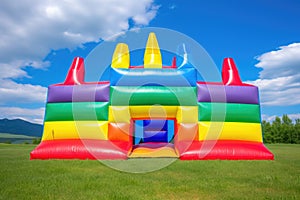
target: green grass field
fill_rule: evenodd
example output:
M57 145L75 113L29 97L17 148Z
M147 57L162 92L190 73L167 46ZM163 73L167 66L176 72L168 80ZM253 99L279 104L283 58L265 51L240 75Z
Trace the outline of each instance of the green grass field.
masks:
M281 144L268 146L275 155L275 161L177 161L167 167L155 172L140 174L133 174L117 171L109 168L97 161L85 160L29 160L29 153L36 146L28 145L0 144L0 199L105 199L157 199L161 200L166 199L300 199L300 145L285 145Z

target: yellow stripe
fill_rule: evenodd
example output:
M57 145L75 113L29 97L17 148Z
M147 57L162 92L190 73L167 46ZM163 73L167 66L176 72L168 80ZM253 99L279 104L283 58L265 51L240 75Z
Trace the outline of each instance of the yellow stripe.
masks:
M196 106L179 106L178 109L177 117L177 122L180 123L197 123L198 121L198 107Z
M177 158L179 157L176 153L174 149L169 147L164 147L155 149L139 147L139 148L133 150L131 154L129 156L130 158L149 157L172 157Z
M130 115L129 106L109 106L109 122L118 123L130 123L130 119L131 119Z
M168 106L154 105L152 106L130 106L130 111L132 119L133 118L176 118L177 108L179 106Z
M199 127L199 139L200 141L207 140L240 140L245 141L262 142L262 137L261 124L259 123L254 123L232 122L200 122L198 123Z
M130 65L130 57L128 45L124 43L118 43L115 49L112 60L111 67L116 68L123 68L128 69Z
M178 106L166 106L154 105L152 106L109 106L109 122L120 123L130 123L130 119L133 118L146 118L144 119L151 118L176 118Z
M107 140L108 126L108 122L106 121L53 121L49 122L45 122L44 126L44 130L42 140L46 140L67 139L96 139Z
M156 105L153 105L149 106L110 106L109 109L109 122L126 123L130 123L130 119L133 118L160 118L164 119L169 118L176 118L179 124L180 123L197 123L198 121L198 107L196 106L166 106Z
M144 55L144 68L162 68L162 59L160 50L159 46L155 33L151 32L148 37L148 38Z

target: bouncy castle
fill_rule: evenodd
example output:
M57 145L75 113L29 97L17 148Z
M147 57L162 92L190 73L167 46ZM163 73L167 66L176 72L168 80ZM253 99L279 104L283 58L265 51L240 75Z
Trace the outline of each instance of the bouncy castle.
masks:
M168 66L162 66L162 55L155 34L150 32L144 54L144 62L142 66L131 66L129 49L126 44L120 43L116 46L111 63L107 71L108 79L97 82L85 82L84 58L76 57L73 62L63 83L48 86L48 93L42 141L30 154L30 159L123 159L155 157L178 158L184 160L207 160L211 159L232 160L272 160L275 156L263 145L258 87L242 82L237 69L232 58L224 59L222 70L222 82L201 82L196 69L189 62L180 67L176 66L176 56Z

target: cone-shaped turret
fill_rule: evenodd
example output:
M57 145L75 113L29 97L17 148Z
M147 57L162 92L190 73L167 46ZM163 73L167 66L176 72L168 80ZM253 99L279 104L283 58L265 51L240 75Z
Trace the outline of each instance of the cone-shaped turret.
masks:
M239 73L233 59L231 58L225 58L223 62L222 69L222 76L223 84L226 85L242 85L242 82L240 78Z
M124 43L119 43L116 47L113 55L112 62L111 66L114 68L124 68L128 69L130 65L130 58L128 45Z
M186 44L184 43L182 43L178 48L178 55L180 55L183 59L182 63L180 64L178 68L180 68L187 64L188 64L188 52L189 52Z
M64 84L69 85L80 85L84 83L85 70L84 67L84 59L80 57L75 57L71 65L66 78Z
M146 48L144 56L144 68L162 68L162 59L160 49L156 38L155 33L151 32L148 37Z

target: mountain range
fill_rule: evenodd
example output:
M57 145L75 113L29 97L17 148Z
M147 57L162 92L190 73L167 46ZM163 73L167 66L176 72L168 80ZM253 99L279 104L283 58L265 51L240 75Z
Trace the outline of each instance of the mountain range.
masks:
M9 119L3 118L5 119L0 119L0 133L7 133L19 135L24 135L28 136L41 137L42 135L43 126L39 124L35 124L21 119Z

